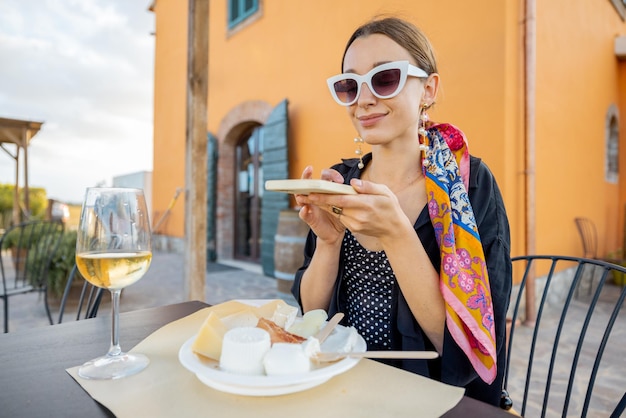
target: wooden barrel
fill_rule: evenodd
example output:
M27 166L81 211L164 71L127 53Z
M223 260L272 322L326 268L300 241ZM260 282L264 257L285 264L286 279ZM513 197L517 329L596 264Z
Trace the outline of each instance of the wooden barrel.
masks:
M307 235L309 231L308 225L299 218L297 210L291 209L287 209L280 212L278 221L277 230L275 237L274 260L274 275L277 280L278 291L289 294L293 283L295 272L302 266L304 258L303 253Z

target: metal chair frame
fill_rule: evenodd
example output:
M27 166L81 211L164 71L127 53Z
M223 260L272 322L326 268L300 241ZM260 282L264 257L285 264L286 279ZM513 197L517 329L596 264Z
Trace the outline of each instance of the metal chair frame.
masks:
M0 238L0 250L5 250L7 246L6 241L10 234L17 234L17 247L27 249L23 264L19 264L15 266L13 277L8 277L8 269L5 268L3 258L0 256L0 272L2 276L2 287L0 291L0 297L4 304L4 332L7 333L9 329L9 297L32 292L41 292L43 295L45 308L50 324L54 324L48 301L47 289L48 281L48 270L63 237L64 227L63 223L59 221L48 221L38 220L21 223L10 228Z
M589 302L585 317L578 335L578 340L572 358L569 376L558 375L559 380L567 379L568 383L563 402L563 417L568 416L575 379L584 343L598 343L594 340L587 339L590 322L598 304L600 295L609 275L614 272L626 274L626 268L603 261L585 258L548 255L533 255L513 258L514 273L519 271L518 264L525 263L519 292L512 304L512 322L507 350L507 360L503 385L504 391L508 390L511 358L515 345L515 329L523 293L528 279L535 274L535 268L549 266L544 288L537 312L537 316L532 333L532 341L529 351L521 408L514 402L513 407L525 417L532 377L534 386L537 376L532 374L543 313L546 308L549 290L558 266L575 267L574 277L570 284L563 304L550 353L550 360L545 381L545 385L541 417L546 415L551 386L555 377L555 366L557 355L564 352L571 356L570 347L564 347L560 344L565 322L568 313L574 299L574 294L583 274L584 268L590 266L601 272L599 284ZM610 335L626 296L626 287L623 287L614 305L598 346L586 389L584 401L582 405L581 416L586 416L588 412L593 390L601 363ZM626 406L626 391L610 417L620 417ZM625 362L621 364L626 375ZM621 365L614 364L610 367L618 367ZM601 331L602 327L592 327ZM574 303L585 305L576 300Z
M84 281L79 298L75 320L81 320L81 312L83 315L83 319L96 318L101 301L104 292L104 288L98 288L87 281L83 278L75 264L70 272L64 292L61 301L59 312L58 323L62 323L64 314L73 282L77 278L83 279Z

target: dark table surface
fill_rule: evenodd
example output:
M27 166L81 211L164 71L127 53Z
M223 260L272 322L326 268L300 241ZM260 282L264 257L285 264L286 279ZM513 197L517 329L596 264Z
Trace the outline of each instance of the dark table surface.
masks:
M106 353L110 342L110 318L104 315L99 318L70 322L52 326L19 331L0 335L0 417L88 417L113 416L110 411L93 400L74 380L65 370ZM193 301L124 313L120 315L120 344L125 351L130 349L163 325L188 315L209 305L198 301ZM510 417L510 413L464 396L459 404L443 416L448 417Z

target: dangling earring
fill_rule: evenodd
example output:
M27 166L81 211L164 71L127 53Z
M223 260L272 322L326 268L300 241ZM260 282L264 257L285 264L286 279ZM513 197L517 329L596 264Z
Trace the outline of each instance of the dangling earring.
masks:
M420 144L419 147L422 153L422 157L424 165L428 165L428 161L426 158L426 153L429 149L427 131L425 127L429 119L427 112L427 110L431 105L424 103L420 106L420 110L418 134Z
M364 169L364 165L362 157L363 153L361 148L361 144L364 142L362 138L358 137L354 137L354 141L357 145L357 150L356 148L355 154L359 156L359 160L358 167L360 169Z

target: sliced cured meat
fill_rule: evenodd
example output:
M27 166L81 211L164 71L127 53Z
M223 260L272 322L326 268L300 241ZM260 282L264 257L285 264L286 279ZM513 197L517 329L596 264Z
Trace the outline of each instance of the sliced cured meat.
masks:
M260 318L257 324L257 327L266 330L270 335L271 343L301 343L307 340L306 339L297 335L291 333L285 330L272 321L264 318Z

